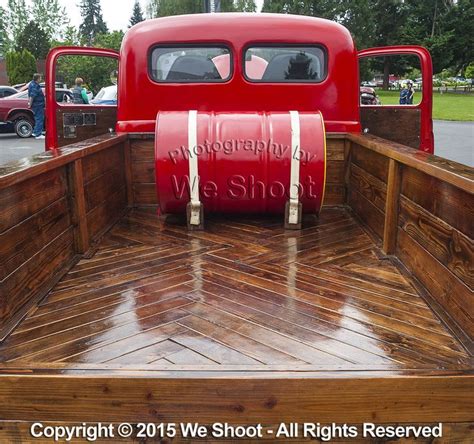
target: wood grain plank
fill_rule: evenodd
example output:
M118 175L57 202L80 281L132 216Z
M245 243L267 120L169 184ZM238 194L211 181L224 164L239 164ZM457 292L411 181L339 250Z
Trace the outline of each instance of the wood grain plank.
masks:
M156 422L156 401L160 398L159 420L165 422L185 421L207 423L227 421L236 424L295 422L313 422L315 417L322 423L363 423L369 418L379 423L454 422L473 422L472 377L455 376L449 377L416 377L408 378L403 376L363 378L308 378L300 377L295 379L282 377L273 379L232 377L213 378L185 377L152 377L130 378L85 374L60 377L54 376L32 376L5 375L0 378L0 397L6 401L0 405L0 415L3 420L18 420L26 417L31 420L40 421L96 421L98 417L103 421ZM445 408L448 401L451 408Z
M422 246L432 255L472 289L474 288L474 241L445 222L427 211L423 208L402 196L400 207L400 226L406 232Z
M387 254L391 254L395 251L396 245L396 238L398 230L399 204L399 200L401 184L401 164L390 158L387 185L387 192L385 212L384 232L383 237L383 251Z
M0 232L3 232L24 220L65 196L67 191L67 181L65 167L60 169L49 171L31 179L0 190Z

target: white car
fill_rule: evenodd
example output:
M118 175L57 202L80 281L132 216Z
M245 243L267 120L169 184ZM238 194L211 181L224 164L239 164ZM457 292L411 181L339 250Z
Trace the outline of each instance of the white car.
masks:
M117 85L113 85L102 88L96 96L91 102L92 104L97 105L117 105Z

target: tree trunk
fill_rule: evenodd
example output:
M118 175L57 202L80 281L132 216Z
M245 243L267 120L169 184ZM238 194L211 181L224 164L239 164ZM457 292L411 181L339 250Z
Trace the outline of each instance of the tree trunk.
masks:
M390 65L390 58L386 56L387 57L384 57L383 79L383 90L387 90L389 89L389 85Z
M431 33L431 38L433 38L435 34L435 29L437 17L437 12L438 4L437 0L435 0L435 4L434 11L433 19Z

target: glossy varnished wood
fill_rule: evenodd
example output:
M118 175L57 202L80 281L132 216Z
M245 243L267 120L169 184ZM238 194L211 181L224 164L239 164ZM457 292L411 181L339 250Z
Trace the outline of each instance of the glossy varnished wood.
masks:
M5 336L26 313L54 284L90 247L123 213L127 206L123 143L125 136L108 135L52 152L45 153L0 167L0 338Z
M11 298L12 304L37 304L0 346L0 407L0 419L56 421L221 421L271 424L278 421L395 422L445 422L451 438L462 442L472 429L473 366L469 335L472 323L472 169L370 136L332 135L332 149L328 149L328 180L325 204L348 202L353 209L325 208L318 220L306 220L302 231L286 232L278 220L261 218L210 218L205 232L187 232L184 219L157 219L153 207L156 203L152 152L145 136L132 140L128 151L126 135L100 137L48 155L0 169L0 198L19 205L0 220L8 241L2 253L14 279L7 285L18 286L18 297ZM92 249L70 270L78 252L78 213L92 238ZM78 168L81 159L84 188L83 203L76 206L72 171ZM134 209L100 240L127 205L149 204L150 208ZM389 235L395 240L395 256L386 256L380 246ZM399 184L392 184L390 169L400 168ZM35 188L23 185L30 179L47 191L44 195ZM3 429L0 423L0 438L23 435ZM37 234L31 243L22 228ZM69 273L54 284L67 269Z
M474 299L473 292L474 224L474 170L469 167L372 136L362 136L350 134L346 136L351 143L348 171L349 204L357 215L370 229L374 236L381 241L385 252L395 254L426 288L433 307L450 325L469 350L474 350Z
M469 368L470 357L425 303L408 276L403 274L379 249L347 210L334 208L325 210L318 220L308 219L302 231L288 233L275 219L257 218L210 218L206 231L189 233L181 218L160 219L152 211L134 210L107 234L93 257L81 260L55 287L2 344L0 354L2 362L28 365L57 362L111 364L205 365L209 366L230 365L346 366L350 368L376 365L386 369L406 369L420 366Z

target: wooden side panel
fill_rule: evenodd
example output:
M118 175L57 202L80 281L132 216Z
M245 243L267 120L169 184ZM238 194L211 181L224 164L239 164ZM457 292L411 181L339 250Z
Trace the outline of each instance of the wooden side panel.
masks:
M52 281L63 267L70 262L75 254L68 196L67 170L64 166L0 190L0 218L1 222L0 235L0 283L1 287L0 298L0 338L4 335L9 323L27 310L28 304L45 284Z
M397 253L406 266L411 270L428 290L434 298L464 332L473 340L474 336L474 297L472 292L474 287L474 253L473 228L474 196L440 180L410 168L406 167L402 177Z
M345 175L347 165L346 158L345 142L344 139L338 139L328 138L326 142L326 159L327 163L326 168L326 183L324 203L324 206L345 204L346 200Z
M56 169L40 175L11 187L0 190L0 232L5 231L64 196L66 194L67 186L66 174L64 169Z
M378 238L383 239L384 229L385 210L387 195L388 158L358 145L353 145L351 151L348 178L348 200L349 204L358 216L373 232Z
M474 331L474 224L474 194L469 191L469 171L460 165L451 164L447 161L444 169L435 156L414 158L410 156L409 149L398 145L388 146L387 142L369 138L352 143L350 158L350 171L348 175L349 193L349 203L355 212L383 241L384 251L389 254L395 253L428 291L438 307L440 313L456 332L467 348L473 347ZM465 178L458 171L463 171Z
M132 180L133 198L134 206L140 207L145 206L157 206L155 171L154 158L154 140L151 138L147 139L131 139L131 158ZM344 139L328 138L326 148L327 164L326 175L327 173L326 182L324 205L337 205L346 203L345 175L346 163L346 156L344 144Z
M20 168L15 177L0 186L0 341L24 315L53 285L89 247L89 237L96 236L119 217L127 206L123 142L123 136L118 143L112 146L106 145L101 150L101 140L84 146L82 156L78 157L78 150L63 156L59 154L41 165L32 166L39 171L33 174L30 169Z
M419 109L407 108L371 107L365 107L360 107L361 123L363 129L376 136L414 148L418 149L420 144L420 137L421 113Z
M474 236L474 214L473 195L441 180L435 177L426 174L413 168L406 168L404 172L403 177L401 193L409 199L437 217L444 220L447 223L472 239Z
M154 139L130 139L131 149L132 188L134 206L158 206L156 191L155 169L154 160Z
M127 190L125 168L125 160L124 145L120 144L83 159L85 207L89 237L93 240L112 224L120 217L127 206Z

